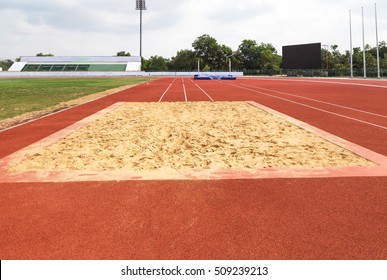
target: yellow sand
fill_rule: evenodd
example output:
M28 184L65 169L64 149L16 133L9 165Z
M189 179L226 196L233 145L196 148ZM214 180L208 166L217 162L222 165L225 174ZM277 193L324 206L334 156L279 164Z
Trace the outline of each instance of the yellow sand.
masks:
M13 171L39 170L54 171L96 170L114 170L118 169L144 171L159 170L164 168L177 170L192 169L219 169L223 168L238 169L277 168L317 168L373 165L372 163L344 149L275 116L271 115L244 102L189 102L187 103L127 103L114 110L100 119L77 131L20 163L14 163Z

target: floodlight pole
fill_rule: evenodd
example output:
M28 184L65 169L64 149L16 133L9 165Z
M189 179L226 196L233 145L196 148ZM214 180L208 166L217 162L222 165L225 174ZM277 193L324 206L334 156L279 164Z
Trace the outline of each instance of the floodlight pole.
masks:
M140 9L140 57L142 57L142 9Z
M140 52L139 54L142 59L142 11L147 9L146 6L145 0L136 0L136 10L139 10L140 12Z
M377 58L377 78L379 79L381 78L380 73L380 65L379 48L378 31L377 13L377 11L376 2L375 5L375 17L376 33L376 42Z

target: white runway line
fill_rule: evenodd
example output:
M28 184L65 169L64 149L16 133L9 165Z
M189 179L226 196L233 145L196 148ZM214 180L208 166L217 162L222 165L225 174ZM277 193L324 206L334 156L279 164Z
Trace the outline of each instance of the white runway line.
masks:
M208 97L213 103L214 101L214 99L205 91L197 84L194 82L193 83Z
M164 97L165 95L171 87L174 81L174 79L169 86L162 95L158 102L160 103Z
M242 85L252 87L256 89L264 90L272 92L295 97L321 103L350 110L363 113L380 117L385 118L387 118L387 116L362 110L357 109L350 107L340 105L333 103L323 101L315 99L288 93L283 92L269 89L259 87L251 85L245 84L240 84Z
M387 88L387 86L383 85L368 84L353 82L343 82L329 81L311 80L302 79L298 80L290 80L290 79L287 81L296 82L300 82L298 81L313 83L321 83L332 84L347 85L351 85L367 87L383 88Z
M184 92L185 102L187 102L188 101L186 89L183 77L182 80L183 88Z
M267 93L262 92L257 90L254 90L250 88L230 84L230 85L260 94L272 97L278 99L282 100L299 105L306 107L323 112L337 116L348 119L365 124L387 130L387 127L379 125L369 122L354 118L340 114L339 114L319 108L305 104L288 99L277 96Z
M268 78L254 77L253 80L271 80L269 81L276 80L280 80L290 82L302 82L315 83L336 84L342 85L357 86L368 87L383 88L387 88L387 85L383 85L371 84L359 83L363 80L357 79L351 80L347 79L347 80L341 78L337 78L337 81L331 80L322 80L326 78L321 78L320 80L314 79L294 79L286 77L278 77ZM384 82L384 80L376 80L374 81L380 82ZM251 79L251 77L247 77L247 79ZM338 81L340 80L345 80L343 81ZM373 80L369 80L367 81L371 81ZM344 81L349 81L347 82Z

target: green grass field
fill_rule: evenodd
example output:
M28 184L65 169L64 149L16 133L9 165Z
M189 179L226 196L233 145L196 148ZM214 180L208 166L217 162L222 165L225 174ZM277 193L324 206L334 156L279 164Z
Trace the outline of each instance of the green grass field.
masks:
M12 78L8 79L0 79L0 120L15 117L30 112L43 110L61 103L81 97L126 85L135 84L150 80L149 78Z

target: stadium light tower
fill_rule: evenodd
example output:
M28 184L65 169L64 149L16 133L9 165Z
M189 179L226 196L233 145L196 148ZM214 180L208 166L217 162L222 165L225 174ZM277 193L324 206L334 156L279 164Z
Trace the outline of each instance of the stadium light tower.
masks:
M136 10L139 10L140 12L140 57L142 57L142 12L143 10L147 10L145 0L136 0Z

